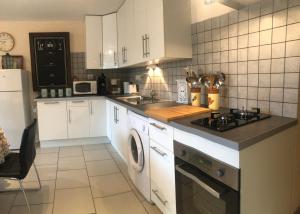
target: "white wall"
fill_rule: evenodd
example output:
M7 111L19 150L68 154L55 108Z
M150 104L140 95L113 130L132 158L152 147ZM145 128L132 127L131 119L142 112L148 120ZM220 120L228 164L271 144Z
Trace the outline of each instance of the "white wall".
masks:
M204 4L204 0L191 0L192 16L192 23L196 23L210 18L215 17L234 11L235 10L231 8L219 3L213 3L208 5Z

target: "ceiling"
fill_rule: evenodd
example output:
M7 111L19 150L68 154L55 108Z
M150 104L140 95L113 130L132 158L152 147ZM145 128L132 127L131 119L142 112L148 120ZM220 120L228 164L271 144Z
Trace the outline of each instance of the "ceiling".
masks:
M124 0L5 0L1 0L0 13L0 21L7 20L76 20L83 19L85 15L102 15L114 12L121 6Z

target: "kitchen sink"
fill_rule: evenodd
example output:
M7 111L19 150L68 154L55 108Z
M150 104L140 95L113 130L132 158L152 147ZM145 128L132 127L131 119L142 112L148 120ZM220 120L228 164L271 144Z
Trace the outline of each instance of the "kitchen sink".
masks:
M135 105L141 105L152 104L165 102L169 102L171 100L164 99L154 98L142 96L128 96L126 97L118 97L117 99L130 104Z

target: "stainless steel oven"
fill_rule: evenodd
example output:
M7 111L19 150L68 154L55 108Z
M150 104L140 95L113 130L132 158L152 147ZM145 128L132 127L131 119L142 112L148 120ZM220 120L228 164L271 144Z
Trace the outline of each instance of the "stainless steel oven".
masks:
M217 160L199 151L175 141L174 142L175 163L176 195L176 200L177 214L236 214L240 213L240 170L235 168Z

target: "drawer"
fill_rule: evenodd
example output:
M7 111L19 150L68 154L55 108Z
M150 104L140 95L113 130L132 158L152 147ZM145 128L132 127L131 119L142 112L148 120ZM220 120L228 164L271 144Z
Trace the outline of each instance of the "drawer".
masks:
M175 202L172 202L167 199L163 192L155 182L156 181L151 180L151 201L159 208L162 213L167 214L175 214L176 212Z
M170 126L156 120L154 120L150 118L149 121L149 134L150 138L165 148L172 152L173 152L173 136L174 128Z
M71 100L69 101L68 102L68 106L85 107L88 107L89 105L89 101L87 100Z
M151 140L150 141L150 163L151 185L151 197L152 201L156 203L158 207L162 210L163 213L177 213L171 211L176 209L176 205L175 200L176 202L175 189L175 178L174 161L174 157L173 153L164 148L158 144Z

